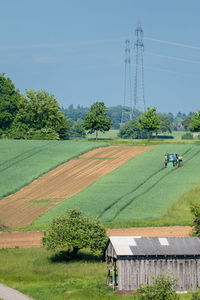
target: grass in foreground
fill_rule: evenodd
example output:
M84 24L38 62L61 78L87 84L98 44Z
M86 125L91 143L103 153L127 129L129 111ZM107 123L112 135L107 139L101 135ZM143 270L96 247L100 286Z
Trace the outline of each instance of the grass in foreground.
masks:
M66 263L61 256L55 256L52 252L48 252L42 248L33 248L31 249L16 249L0 250L0 281L5 284L14 288L32 297L36 300L65 299L121 299L112 289L106 286L106 265L93 257L86 253L82 253L77 260ZM132 297L128 297L127 299L132 299Z
M0 140L0 171L1 175L0 186L0 199L9 194L14 192L35 179L64 162L65 162L77 156L94 148L107 145L104 143L87 142L65 141L45 141L23 140Z
M76 261L65 262L62 255L55 256L52 252L48 252L43 248L22 249L18 248L14 249L0 249L0 282L16 289L36 300L51 300L72 299L76 300L83 299L97 299L101 300L114 299L134 299L133 296L121 296L117 295L117 292L106 286L106 265L92 257L86 252L82 253ZM191 293L186 295L181 295L180 300L187 300L191 299Z
M148 222L156 219L158 223L162 216L166 215L162 222L167 222L167 212L171 205L177 201L184 193L188 191L200 182L199 163L200 165L200 147L196 145L160 145L145 152L129 161L124 165L98 180L93 184L78 194L64 201L36 220L34 224L38 225L43 224L48 224L54 216L62 214L66 210L70 208L80 208L86 214L93 216L97 216L101 222L113 224L140 222ZM183 156L183 165L180 169L172 168L163 169L164 152L177 152ZM185 220L183 215L180 222L182 224ZM176 222L180 221L176 217Z

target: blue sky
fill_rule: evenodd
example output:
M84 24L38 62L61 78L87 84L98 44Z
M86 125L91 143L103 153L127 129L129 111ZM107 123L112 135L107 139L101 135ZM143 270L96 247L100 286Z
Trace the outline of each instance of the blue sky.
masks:
M122 105L124 90L124 59L125 39L130 37L132 48L135 40L134 32L140 16L144 33L144 77L146 106L157 107L160 112L171 112L175 113L179 111L187 113L200 109L199 101L200 91L200 0L194 0L89 0L0 0L1 6L0 72L11 78L16 86L23 94L26 89L40 90L45 89L56 96L61 106L66 107L71 104L89 106L95 101L104 101L107 106ZM134 64L131 71L134 77Z

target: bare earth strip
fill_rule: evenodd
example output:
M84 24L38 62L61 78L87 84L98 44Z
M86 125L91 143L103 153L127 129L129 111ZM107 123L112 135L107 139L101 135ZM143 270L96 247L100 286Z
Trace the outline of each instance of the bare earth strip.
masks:
M36 218L52 208L52 207L86 188L99 178L107 174L125 163L132 158L152 147L153 146L110 146L105 148L99 148L88 152L78 158L65 163L26 186L17 192L5 198L0 201L0 224L9 227L25 227L32 223Z
M168 227L156 227L134 228L125 228L107 229L107 236L132 236L155 237L185 237L190 235L193 229L189 226L170 226ZM36 232L0 232L0 248L10 248L21 247L26 248L33 247L37 247L41 246L41 240L43 233L38 231Z

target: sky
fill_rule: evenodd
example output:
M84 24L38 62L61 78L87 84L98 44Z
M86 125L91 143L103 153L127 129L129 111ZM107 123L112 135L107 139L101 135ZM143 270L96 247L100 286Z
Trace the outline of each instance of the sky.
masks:
M124 76L125 40L130 38L131 44L131 74L133 85L135 72L134 55L135 31L139 16L144 32L144 89L146 106L157 107L159 112L171 112L175 114L180 111L185 113L194 112L200 109L200 16L200 0L195 0L56 0L0 0L1 10L0 26L1 30L0 49L0 72L11 78L16 87L23 93L27 89L40 90L44 89L48 92L55 95L61 107L67 107L71 104L89 107L94 101L104 101L106 106L124 105Z

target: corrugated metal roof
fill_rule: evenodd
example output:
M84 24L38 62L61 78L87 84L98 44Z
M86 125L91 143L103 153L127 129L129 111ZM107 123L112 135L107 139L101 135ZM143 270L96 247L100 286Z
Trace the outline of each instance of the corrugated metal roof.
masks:
M119 237L113 236L115 237L109 237L117 256L154 256L159 255L163 256L184 255L189 255L193 256L196 255L200 255L200 239L197 237L170 237L166 238L150 237L123 236L117 236Z

